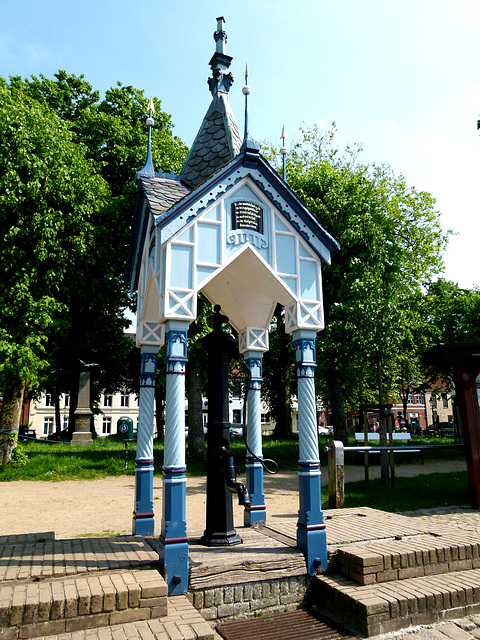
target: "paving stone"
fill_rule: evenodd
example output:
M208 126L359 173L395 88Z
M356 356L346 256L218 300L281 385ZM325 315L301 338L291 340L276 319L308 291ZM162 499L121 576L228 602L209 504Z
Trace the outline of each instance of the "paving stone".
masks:
M440 629L443 634L447 636L453 640L472 640L473 636L469 632L465 631L461 628L452 622L442 625Z

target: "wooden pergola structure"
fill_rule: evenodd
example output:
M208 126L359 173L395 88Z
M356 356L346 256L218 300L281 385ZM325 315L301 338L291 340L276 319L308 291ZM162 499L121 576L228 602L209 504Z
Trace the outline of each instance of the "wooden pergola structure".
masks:
M422 359L424 364L430 366L452 367L456 394L456 400L460 415L464 438L468 475L470 496L472 508L480 509L480 412L476 378L480 375L480 342L464 343L441 344L428 351Z

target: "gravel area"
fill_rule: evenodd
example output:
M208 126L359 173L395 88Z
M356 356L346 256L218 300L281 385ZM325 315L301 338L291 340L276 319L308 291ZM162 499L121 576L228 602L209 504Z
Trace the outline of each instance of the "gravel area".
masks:
M111 535L131 533L135 488L133 476L118 476L86 481L35 482L21 481L0 483L0 535L54 531L57 538L76 537L90 535ZM273 476L265 474L265 491L268 520L295 518L298 511L298 481L296 472L285 472ZM205 477L189 477L187 481L187 526L189 531L201 531L205 525ZM446 518L470 530L480 531L480 512L462 508L454 508L446 511L441 509L412 514L416 517ZM464 461L444 462L440 463L400 464L396 471L397 475L418 475L441 470L446 472L466 469ZM160 533L162 513L162 481L160 477L154 477L154 507L156 526L156 533ZM362 466L348 466L346 470L346 482L363 479L364 470ZM234 523L236 527L243 525L243 509L234 502ZM378 465L370 468L370 478L378 477L379 469ZM322 468L322 484L328 483L328 469Z

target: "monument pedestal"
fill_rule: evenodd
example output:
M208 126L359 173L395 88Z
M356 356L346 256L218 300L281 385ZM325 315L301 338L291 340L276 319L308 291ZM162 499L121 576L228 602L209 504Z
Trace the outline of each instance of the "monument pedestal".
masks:
M88 371L81 371L79 383L78 404L74 414L75 425L74 426L75 429L72 435L71 444L92 444L93 440L90 427L92 412L90 408L90 375Z

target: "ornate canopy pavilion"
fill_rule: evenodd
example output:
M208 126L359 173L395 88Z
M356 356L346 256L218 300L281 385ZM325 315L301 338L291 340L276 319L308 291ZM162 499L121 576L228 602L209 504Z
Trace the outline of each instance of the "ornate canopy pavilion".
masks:
M299 442L299 511L297 541L305 556L309 573L327 565L326 541L320 495L320 474L314 381L316 333L324 327L322 296L321 266L338 246L260 153L258 144L249 137L247 111L245 133L241 137L227 97L234 79L228 70L233 59L226 54L224 18L217 18L216 48L210 63L212 74L208 81L213 98L180 175L155 173L151 160L150 137L146 164L138 174L138 191L127 272L132 291L138 291L137 338L142 360L133 533L146 536L154 533L153 498L153 436L154 390L159 346L166 344L166 402L162 525L160 541L160 560L171 594L182 593L188 589L188 548L186 511L185 422L185 373L188 327L197 315L197 295L201 292L226 315L239 336L239 347L252 373L247 402L248 445L257 458L262 458L260 395L263 353L268 349L268 330L276 304L284 305L286 331L292 335L298 380ZM252 502L244 508L246 525L266 519L262 465L253 458L247 458L247 480Z

